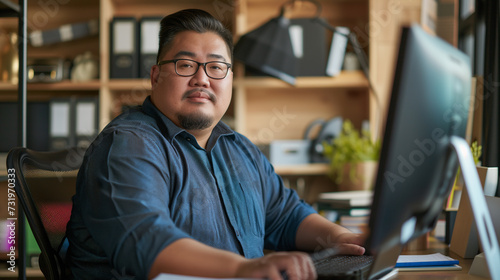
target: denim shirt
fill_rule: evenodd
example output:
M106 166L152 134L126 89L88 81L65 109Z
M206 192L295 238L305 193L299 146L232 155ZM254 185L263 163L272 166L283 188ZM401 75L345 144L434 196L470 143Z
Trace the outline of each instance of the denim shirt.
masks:
M132 110L116 118L105 128L88 149L77 178L77 190L73 200L73 209L67 232L69 242L68 261L75 279L106 279L135 276L133 279L146 279L157 254L174 241L183 238L191 238L213 247L233 252L249 258L262 257L264 249L281 250L294 250L296 231L302 220L315 211L302 201L293 190L286 188L272 166L258 148L242 135L233 131L220 121L212 132L205 149L199 146L194 136L174 124L153 105L148 97L141 107Z

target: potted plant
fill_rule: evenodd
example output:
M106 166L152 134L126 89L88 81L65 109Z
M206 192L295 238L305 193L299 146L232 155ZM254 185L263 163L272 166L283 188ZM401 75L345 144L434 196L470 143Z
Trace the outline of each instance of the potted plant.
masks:
M330 142L323 143L325 157L329 159L330 164L329 175L336 184L338 191L359 190L366 190L372 188L377 168L380 150L380 141L374 141L371 136L370 132L367 130L358 131L348 119L343 124L341 133Z

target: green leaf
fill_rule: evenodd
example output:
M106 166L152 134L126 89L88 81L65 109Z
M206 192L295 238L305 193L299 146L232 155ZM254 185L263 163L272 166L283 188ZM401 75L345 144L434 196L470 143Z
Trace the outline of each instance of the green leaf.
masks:
M346 120L343 125L341 133L329 143L325 141L323 144L324 150L323 154L330 160L330 170L329 174L336 183L341 183L343 179L343 169L346 164L350 164L351 168L349 173L351 178L357 177L356 171L355 167L357 163L365 161L375 161L379 159L380 147L380 141L373 141L370 132L366 130L358 132L350 121Z

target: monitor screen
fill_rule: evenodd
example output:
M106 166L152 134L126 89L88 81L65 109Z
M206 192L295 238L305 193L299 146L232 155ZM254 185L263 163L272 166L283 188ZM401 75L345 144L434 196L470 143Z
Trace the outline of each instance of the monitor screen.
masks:
M372 209L369 222L370 233L366 245L368 254L377 254L391 250L397 256L404 245L411 240L433 229L451 190L458 167L458 161L450 145L450 135L465 137L471 89L471 75L469 58L464 54L446 42L427 33L416 24L402 30L392 91L383 139L381 154L374 192Z

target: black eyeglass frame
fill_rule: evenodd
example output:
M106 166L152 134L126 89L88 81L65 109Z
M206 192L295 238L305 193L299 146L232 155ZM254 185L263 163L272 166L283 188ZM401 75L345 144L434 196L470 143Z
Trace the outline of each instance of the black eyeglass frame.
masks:
M226 78L229 71L232 67L232 64L230 63L219 61L211 61L203 63L194 60L188 59L173 59L171 60L164 60L157 63L158 67L159 66L169 63L174 63L174 68L177 75L184 77L190 77L195 75L198 71L201 65L202 67L203 65L203 71L204 69L206 75L212 79L221 80ZM217 78L213 77L209 75L206 69L206 65L210 63L220 63L224 64L228 67L224 76L225 77ZM189 75L183 75L178 73L177 68L177 62L182 60L185 60L193 62L197 64L198 66L196 70L193 74Z

